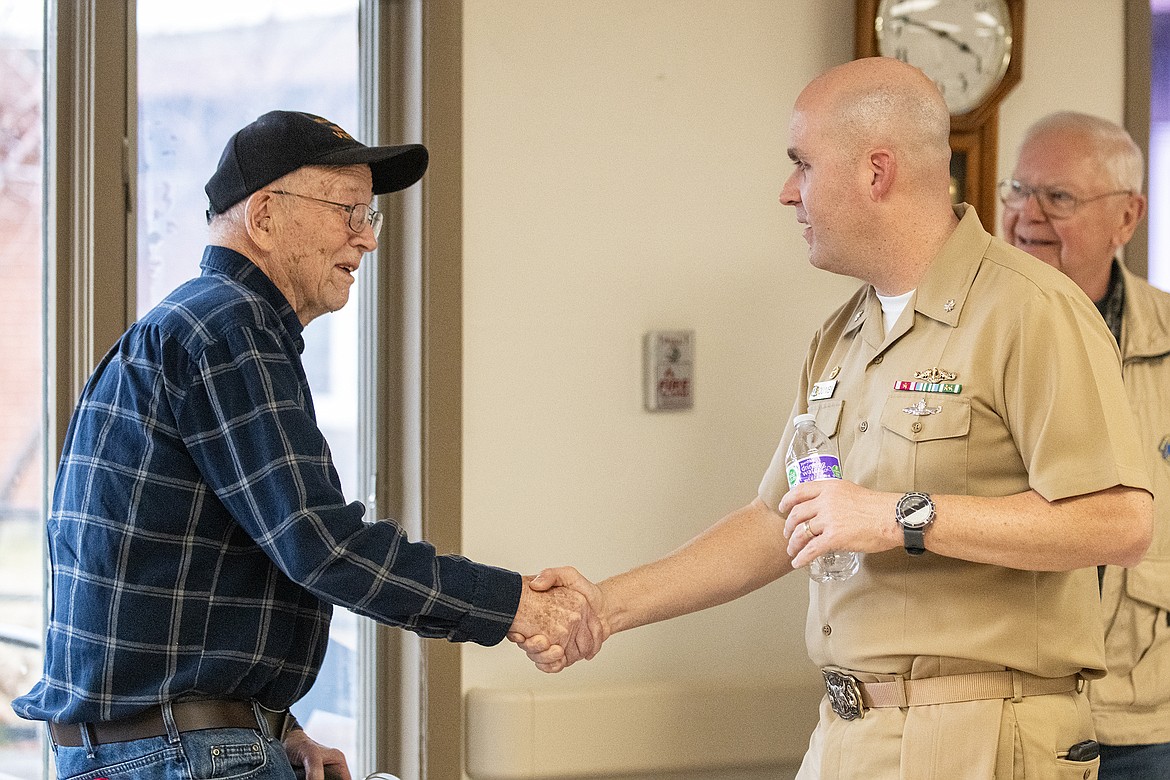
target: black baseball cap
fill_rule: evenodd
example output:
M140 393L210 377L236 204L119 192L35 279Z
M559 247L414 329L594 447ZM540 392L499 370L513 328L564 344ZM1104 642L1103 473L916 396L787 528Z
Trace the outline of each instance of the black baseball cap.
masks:
M222 154L216 170L204 187L210 204L208 216L221 213L286 174L306 165L337 165L368 164L371 169L374 195L398 191L409 187L422 177L428 165L428 152L424 146L416 144L370 147L359 142L337 125L321 117L309 113L277 110L266 113L234 134L229 140Z

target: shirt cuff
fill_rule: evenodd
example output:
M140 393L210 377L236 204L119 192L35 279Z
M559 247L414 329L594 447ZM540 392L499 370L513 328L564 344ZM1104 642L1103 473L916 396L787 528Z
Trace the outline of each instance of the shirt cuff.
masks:
M495 645L504 639L514 620L519 605L523 583L520 573L486 565L480 565L471 599L471 608L464 615L448 638L452 641L470 641L486 646Z

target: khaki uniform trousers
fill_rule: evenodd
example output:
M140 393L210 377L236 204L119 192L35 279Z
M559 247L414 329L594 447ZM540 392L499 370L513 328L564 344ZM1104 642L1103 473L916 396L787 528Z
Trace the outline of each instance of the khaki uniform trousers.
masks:
M997 699L903 708L874 708L866 710L864 717L847 722L833 712L826 696L820 704L820 722L815 730L796 780L1038 780L1092 780L1097 778L1099 759L1083 762L1070 762L1061 757L1072 744L1094 737L1089 705L1084 691L1025 697L1017 701Z

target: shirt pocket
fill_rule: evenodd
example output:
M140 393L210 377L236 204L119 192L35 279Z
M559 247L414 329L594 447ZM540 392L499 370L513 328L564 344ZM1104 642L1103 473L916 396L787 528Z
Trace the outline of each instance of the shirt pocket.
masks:
M927 492L967 494L967 484L971 411L969 399L950 396L931 396L918 393L896 393L887 399L881 418L883 433L880 451L882 482L892 489L913 489Z
M808 413L813 414L816 420L817 427L829 438L836 438L837 436L844 403L844 399L832 399L834 400L816 401L809 404Z

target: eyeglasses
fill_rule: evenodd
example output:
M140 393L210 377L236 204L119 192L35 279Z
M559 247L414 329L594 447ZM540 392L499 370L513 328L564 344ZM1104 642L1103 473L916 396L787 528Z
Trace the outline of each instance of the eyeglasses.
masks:
M337 207L348 213L348 227L356 233L361 233L368 224L371 228L376 239L378 235L383 221L383 214L372 208L370 204L356 204L350 205L281 190L267 190L274 194L297 197Z
M1117 190L1086 198L1079 198L1063 189L1047 187L1029 187L1016 180L1005 180L998 183L998 191L1001 201L1006 207L1017 210L1024 208L1029 198L1035 196L1041 210L1049 219L1062 219L1070 217L1081 205L1115 195L1132 195L1134 191L1126 189Z

